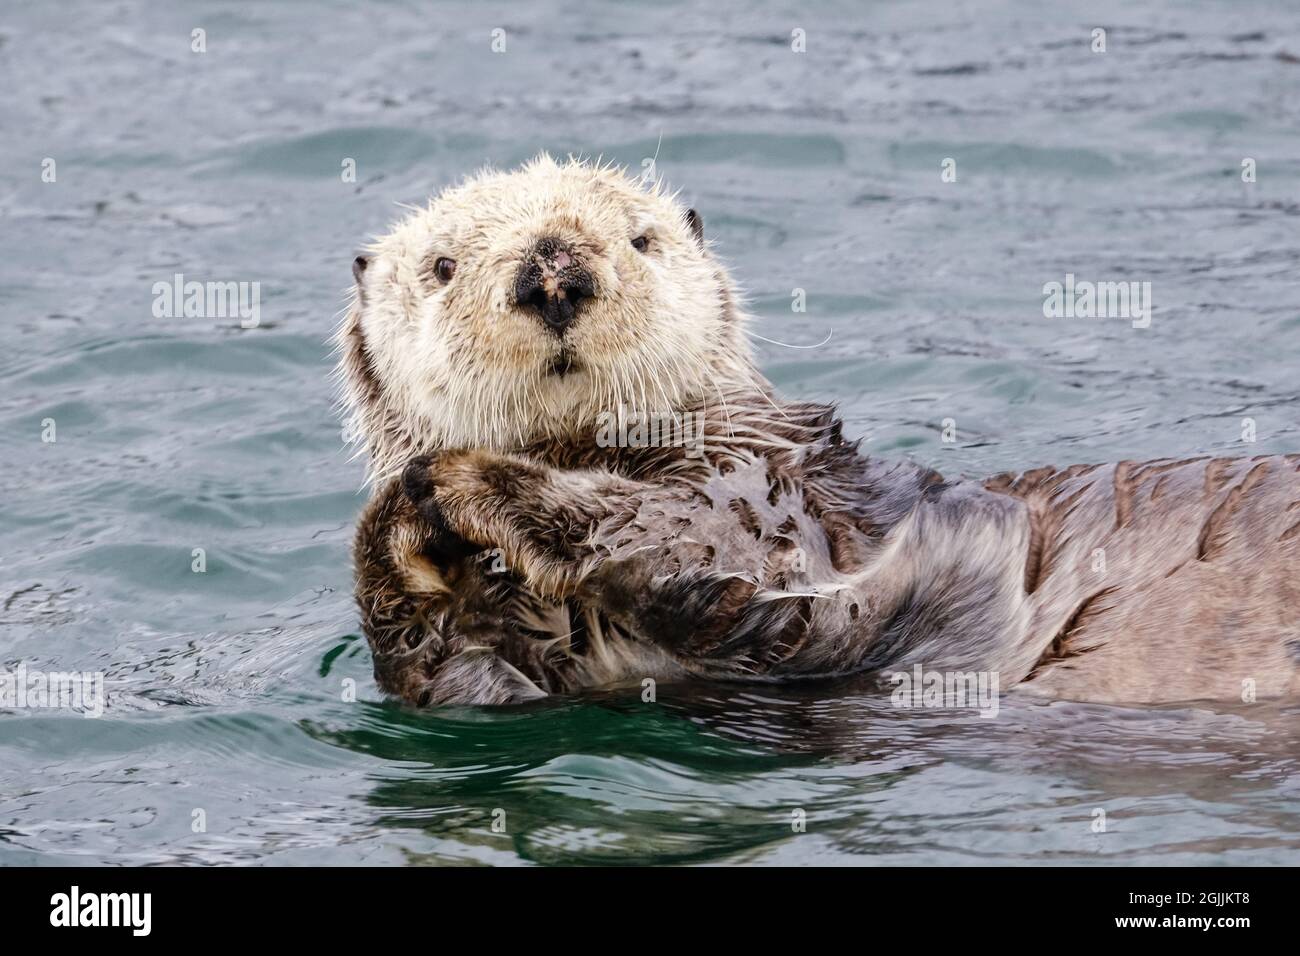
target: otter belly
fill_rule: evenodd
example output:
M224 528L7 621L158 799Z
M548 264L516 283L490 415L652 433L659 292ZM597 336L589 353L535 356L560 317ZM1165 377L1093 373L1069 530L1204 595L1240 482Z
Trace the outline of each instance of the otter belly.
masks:
M784 680L864 671L891 672L919 665L936 671L997 673L1002 687L1079 700L1145 702L1280 695L1300 691L1300 630L1291 618L1300 600L1300 457L1246 460L1207 459L1050 468L980 481L909 483L910 506L886 528L865 519L882 492L878 484L850 510L812 516L806 488L770 491L760 466L738 469L705 485L706 494L673 501L656 497L645 500L635 534L620 520L608 541L612 560L595 577L602 607L633 640L663 647L690 673L730 679Z
M1029 644L1043 648L1041 658L1025 677L1024 690L1071 699L1156 702L1201 698L1242 699L1300 692L1300 628L1295 621L1300 592L1300 456L1249 459L1197 459L1049 469L985 481L984 488L1024 501L1031 536L1025 560L1025 595L1030 611Z
M358 590L381 684L418 703L502 703L590 687L692 677L771 681L909 669L997 673L1000 687L1077 700L1151 702L1208 698L1247 699L1300 692L1300 632L1292 615L1300 600L1300 456L1071 466L948 484L932 472L880 465L841 451L785 475L761 457L684 482L652 484L607 477L617 494L592 494L591 480L521 459L489 459L487 472L509 492L504 505L475 492L446 500L473 513L457 516L461 535L486 527L476 548L506 541L515 560L498 566L492 550L431 564L428 540L446 540L391 486L373 503L358 533ZM438 475L447 484L484 471L477 457L459 452Z

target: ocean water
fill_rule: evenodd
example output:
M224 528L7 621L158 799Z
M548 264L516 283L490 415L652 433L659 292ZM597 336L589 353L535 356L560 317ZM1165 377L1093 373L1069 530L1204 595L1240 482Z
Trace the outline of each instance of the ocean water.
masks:
M508 167L543 149L605 156L639 169L646 158L695 208L753 302L762 368L788 394L841 402L848 430L871 455L912 457L954 475L1117 458L1300 451L1300 9L1284 0L752 4L618 3L114 3L6 4L0 36L0 670L102 672L109 699L99 719L37 706L0 711L0 863L565 864L579 863L1024 864L1300 863L1300 704L1290 702L1113 707L1006 697L993 720L965 711L901 710L863 680L763 689L710 684L559 699L516 709L416 712L382 699L350 595L349 542L363 480L333 414L329 345L357 246L414 201L486 162ZM1078 280L1151 282L1152 321L1044 317L1043 285ZM185 279L260 283L260 320L155 316L153 285Z

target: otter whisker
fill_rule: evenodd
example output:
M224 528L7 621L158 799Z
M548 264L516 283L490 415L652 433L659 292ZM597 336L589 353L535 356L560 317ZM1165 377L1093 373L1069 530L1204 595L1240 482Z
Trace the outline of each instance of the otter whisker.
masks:
M751 337L767 343L793 349L798 349L803 350L810 349L814 349L822 347L830 341L833 335L833 330L828 330L826 337L821 342L810 345L798 345L786 343L773 339L767 338L749 329L745 329L745 334Z

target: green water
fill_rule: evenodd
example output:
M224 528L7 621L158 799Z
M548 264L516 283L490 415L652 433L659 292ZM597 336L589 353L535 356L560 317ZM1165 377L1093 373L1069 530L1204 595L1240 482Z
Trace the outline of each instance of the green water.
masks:
M1286 702L1132 709L1004 698L999 716L899 709L861 680L781 689L661 685L654 704L633 693L551 701L508 711L413 712L381 699L350 596L349 534L363 499L333 409L328 345L358 245L431 191L486 162L509 166L544 148L608 156L637 168L658 149L658 170L703 214L708 234L748 291L762 337L810 349L755 342L764 370L787 393L837 402L870 455L911 456L952 475L1126 457L1299 451L1300 13L1284 2L1041 3L744 5L729 12L680 4L128 3L9 6L0 22L0 666L105 674L109 700L102 718L31 707L0 712L0 863L1085 863L1300 862L1300 713ZM1120 320L1045 320L1041 287L1065 277L1151 281L1157 309L1147 330ZM261 283L261 321L153 317L153 285L180 272L190 279ZM1109 29L1104 55L1088 48L1097 25ZM1257 182L1241 182L1242 158L1257 160ZM790 51L793 28L807 31L807 53ZM957 182L940 181L945 157L957 159ZM807 312L791 312L792 289L806 290ZM191 52L193 29L206 29L207 52ZM940 441L948 417L959 440Z

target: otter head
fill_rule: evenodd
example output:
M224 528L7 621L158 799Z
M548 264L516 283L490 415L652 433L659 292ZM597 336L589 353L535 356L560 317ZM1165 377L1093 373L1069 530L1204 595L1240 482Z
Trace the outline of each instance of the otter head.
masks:
M400 222L356 259L354 303L340 331L341 370L353 435L367 445L373 477L392 474L418 453L441 447L481 447L506 450L549 439L576 440L592 433L597 417L606 411L669 412L749 377L750 362L731 281L703 243L701 219L654 185L644 187L619 169L573 161L559 164L544 154L516 171L483 173L447 190Z

